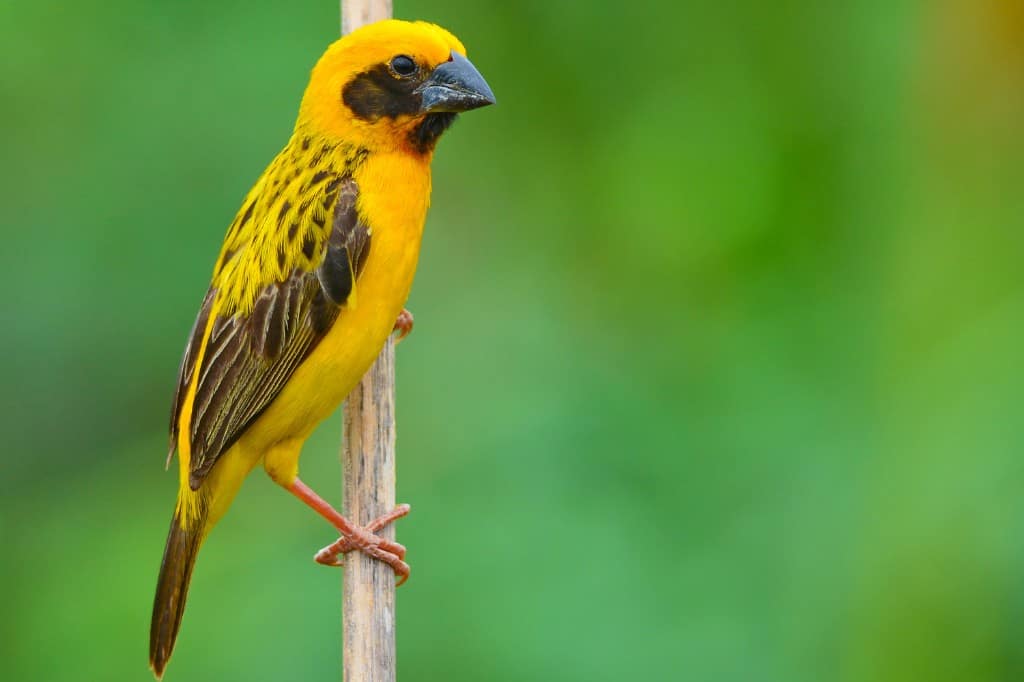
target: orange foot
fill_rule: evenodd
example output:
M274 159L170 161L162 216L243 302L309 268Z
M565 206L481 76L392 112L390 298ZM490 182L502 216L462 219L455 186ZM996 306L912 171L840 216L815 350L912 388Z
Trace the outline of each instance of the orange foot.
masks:
M410 510L409 504L399 504L394 510L372 521L363 528L356 528L351 535L343 535L334 543L318 551L314 558L319 563L330 566L342 566L343 562L339 556L354 550L358 550L391 566L398 578L397 586L402 584L409 578L410 568L404 561L406 548L399 543L379 537L376 533L388 524L408 514Z
M399 333L396 339L396 344L404 339L413 329L414 319L412 314L408 309L403 309L396 320L393 330Z

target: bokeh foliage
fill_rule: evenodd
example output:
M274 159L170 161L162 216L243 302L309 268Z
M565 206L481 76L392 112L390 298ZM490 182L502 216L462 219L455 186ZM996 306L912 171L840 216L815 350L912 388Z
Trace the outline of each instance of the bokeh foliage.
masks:
M1024 676L1024 482L1021 339L1024 328L1024 4L999 0L912 2L474 2L399 0L399 17L432 19L459 34L498 95L499 106L466 116L441 143L421 268L410 304L418 327L399 352L399 496L416 510L399 528L415 571L398 604L400 675L405 680L1009 680ZM2 463L0 677L13 680L143 680L151 595L176 479L163 471L165 426L177 363L224 230L250 184L287 137L310 65L337 32L337 8L326 2L38 2L0 5L0 122L5 133L0 178L3 206ZM334 538L330 529L256 473L201 555L170 680L339 679L339 574L312 564L312 552ZM337 500L339 422L334 418L307 445L303 476Z

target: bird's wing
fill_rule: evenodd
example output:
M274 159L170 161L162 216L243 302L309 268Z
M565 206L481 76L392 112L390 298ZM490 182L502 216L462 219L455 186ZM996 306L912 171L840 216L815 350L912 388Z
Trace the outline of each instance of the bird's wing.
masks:
M190 487L197 489L219 457L270 404L294 372L329 329L352 292L370 248L370 231L357 215L358 186L350 177L326 183L327 195L300 202L297 213L287 201L272 205L272 218L278 220L277 230L256 230L246 239L237 236L245 231L232 229L182 360L172 413L170 450L173 454L179 435L187 433L190 446ZM315 206L335 206L330 225L317 216ZM195 392L190 405L187 397Z

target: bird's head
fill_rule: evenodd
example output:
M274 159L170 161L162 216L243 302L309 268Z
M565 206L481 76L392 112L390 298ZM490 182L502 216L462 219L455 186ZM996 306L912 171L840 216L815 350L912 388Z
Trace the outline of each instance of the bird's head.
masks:
M430 155L439 137L459 113L495 103L494 96L483 77L466 57L463 44L448 31L430 23L387 20L368 25L355 31L332 44L314 67L300 110L297 129L306 128L335 142L348 142L376 151L403 149L412 153Z

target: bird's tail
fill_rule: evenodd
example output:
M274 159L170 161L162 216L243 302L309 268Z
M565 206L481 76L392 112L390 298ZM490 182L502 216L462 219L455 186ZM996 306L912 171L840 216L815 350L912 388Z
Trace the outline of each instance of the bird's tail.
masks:
M197 494L198 501L185 514L182 504L178 504L171 522L159 575L152 613L149 657L150 665L158 680L162 677L166 665L171 655L183 616L190 579L197 554L208 527L208 503Z

